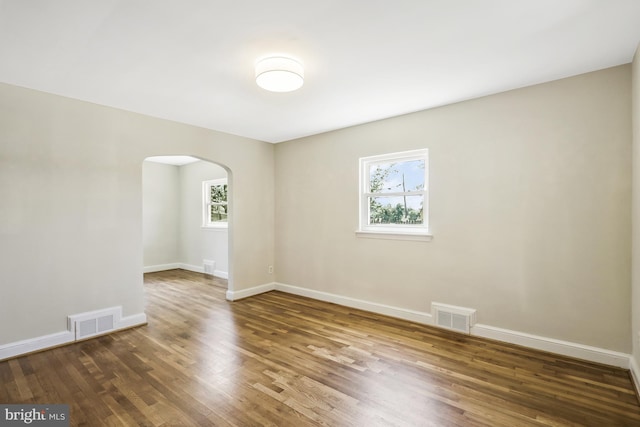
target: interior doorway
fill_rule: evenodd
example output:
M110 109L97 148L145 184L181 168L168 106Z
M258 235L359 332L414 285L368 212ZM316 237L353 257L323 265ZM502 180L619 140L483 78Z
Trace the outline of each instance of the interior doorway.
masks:
M177 268L207 274L224 279L229 279L230 264L229 251L229 201L231 189L228 170L217 163L189 156L155 156L145 159L142 168L143 230L143 269L145 273L168 270Z

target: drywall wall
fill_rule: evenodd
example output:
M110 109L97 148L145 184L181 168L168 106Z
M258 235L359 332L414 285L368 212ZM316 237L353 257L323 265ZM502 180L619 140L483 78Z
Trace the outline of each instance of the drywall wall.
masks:
M226 178L227 174L223 168L210 162L197 162L179 167L180 205L180 228L179 251L180 262L190 266L202 267L204 259L215 261L216 265L217 275L225 276L228 271L228 228L203 228L202 182L208 180Z
M179 258L178 250L180 233L179 226L180 193L179 178L179 166L144 161L143 166L143 267L159 266L176 263Z
M633 259L632 268L632 297L631 301L632 311L632 328L631 340L633 343L633 356L636 364L636 368L640 368L640 44L636 51L632 65L632 117L633 151L632 159L633 163L633 173L632 220L633 224L632 241L632 255ZM640 374L640 371L635 373Z
M431 301L478 309L478 323L623 352L630 352L630 299L631 67L627 65L315 136L276 145L276 270L278 283L429 313ZM358 225L358 161L360 157L421 148L430 149L430 221L434 239L430 242L401 241L360 238L354 232Z
M238 290L272 282L266 268L274 262L274 227L273 148L270 144L0 83L0 270L0 345L67 330L67 315L121 305L125 317L143 312L142 164L145 157L184 154L218 162L228 168L230 181L234 190L231 198L230 263L230 288Z

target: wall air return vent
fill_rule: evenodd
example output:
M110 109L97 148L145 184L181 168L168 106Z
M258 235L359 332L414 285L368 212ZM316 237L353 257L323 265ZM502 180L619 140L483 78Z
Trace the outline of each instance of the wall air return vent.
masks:
M120 310L119 308L111 308L108 309L84 313L71 316L68 317L69 327L71 331L73 331L76 340L83 339L107 333L115 329L116 319L119 314Z
M435 326L444 328L467 334L470 334L470 329L476 322L476 309L467 308L438 303L432 303L432 314Z
M216 266L216 262L212 260L203 260L203 270L205 275L213 276Z

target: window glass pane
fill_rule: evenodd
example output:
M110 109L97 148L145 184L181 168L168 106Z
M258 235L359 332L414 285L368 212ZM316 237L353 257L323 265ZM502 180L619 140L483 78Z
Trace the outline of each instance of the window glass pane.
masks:
M213 203L220 203L227 202L227 185L226 184L222 185L211 185L210 190L210 194L211 198L210 201Z
M369 166L369 174L370 192L375 193L404 192L420 191L424 190L425 164L424 160L411 160L413 161L399 162L376 163Z
M226 222L227 220L227 205L211 205L210 208L210 222Z
M215 180L203 181L203 227L213 226L216 227L226 227L228 220L228 187L226 179L217 179Z
M408 224L423 225L423 207L424 197L421 195L411 195L409 196L390 197L386 196L374 197L369 197L369 225L382 224Z

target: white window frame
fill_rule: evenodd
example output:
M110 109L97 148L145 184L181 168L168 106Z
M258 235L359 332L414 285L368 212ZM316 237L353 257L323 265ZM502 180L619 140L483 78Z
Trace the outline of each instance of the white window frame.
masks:
M210 219L210 208L213 204L210 197L211 191L212 186L224 185L228 185L228 181L227 178L203 181L202 185L203 203L202 202L203 207L202 211L203 219L203 228L228 228L228 216L226 221L220 221L212 222ZM229 214L228 207L228 199L227 202L227 215Z
M359 158L359 228L356 232L357 237L362 237L405 240L417 240L430 241L432 237L429 227L429 162L428 149L406 151ZM416 160L424 160L424 188L420 191L379 193L370 191L370 167L378 163L399 163ZM388 196L423 195L423 224L369 224L370 212L369 198L378 195Z

